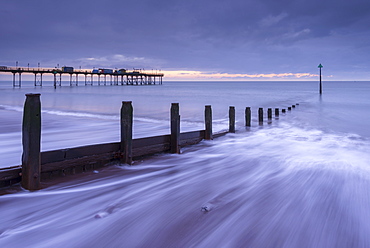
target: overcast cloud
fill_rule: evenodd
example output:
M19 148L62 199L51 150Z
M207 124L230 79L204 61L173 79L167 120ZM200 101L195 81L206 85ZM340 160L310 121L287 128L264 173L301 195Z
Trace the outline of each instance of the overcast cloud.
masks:
M207 0L144 0L126 1L108 0L97 2L82 0L53 1L49 0L16 0L2 2L0 12L0 65L14 66L17 60L20 66L36 66L40 62L41 66L53 67L58 64L84 68L101 67L160 69L164 71L173 70L185 70L226 75L231 74L274 74L283 75L287 73L300 75L304 73L313 74L318 73L317 65L322 62L325 76L335 80L370 80L370 1L366 0L244 0L215 1Z

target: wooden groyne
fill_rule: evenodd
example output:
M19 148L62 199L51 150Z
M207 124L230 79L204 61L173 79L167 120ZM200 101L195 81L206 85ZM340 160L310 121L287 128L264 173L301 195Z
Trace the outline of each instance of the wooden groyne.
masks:
M173 153L180 153L180 149L183 147L196 144L203 140L211 140L231 132L235 132L235 106L229 106L229 126L228 130L217 133L213 133L212 128L212 109L210 105L206 105L204 111L205 125L205 129L202 130L180 133L180 124L179 103L172 103L171 108L170 122L171 130L171 134L135 139L133 139L133 109L131 101L122 101L120 122L121 128L121 138L120 142L106 143L41 152L40 150L41 130L41 111L40 94L26 94L26 98L24 108L22 130L22 142L23 148L22 161L22 165L6 168L0 168L0 187L4 187L21 182L22 188L32 191L42 189L42 181L49 181L56 178L95 170L99 168L103 167L112 162L131 165L133 160L158 153L168 152ZM251 107L245 108L245 127L251 127ZM258 121L259 125L263 125L263 108L258 108ZM268 109L267 113L268 123L270 123L272 118L272 109ZM279 109L275 107L275 117L279 116ZM285 108L281 110L285 113Z

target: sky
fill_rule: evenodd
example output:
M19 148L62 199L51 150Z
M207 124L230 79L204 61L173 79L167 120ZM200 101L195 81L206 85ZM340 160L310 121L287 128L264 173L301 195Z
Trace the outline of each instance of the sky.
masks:
M370 80L370 0L196 0L106 0L102 1L74 0L57 1L53 0L1 0L0 17L0 66L15 66L17 62L19 67L37 66L50 68L68 66L87 69L98 68L140 68L149 71L163 72L167 80L317 80L319 63L324 66L322 70L324 80Z

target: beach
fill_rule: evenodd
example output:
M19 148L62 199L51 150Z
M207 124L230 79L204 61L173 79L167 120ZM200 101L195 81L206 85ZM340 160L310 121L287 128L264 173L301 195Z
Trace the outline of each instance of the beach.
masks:
M172 102L180 103L181 132L204 129L204 105L212 105L214 132L228 129L228 106L236 106L236 134L230 133L225 136L181 149L181 154L160 154L134 162L133 166L114 164L105 168L62 180L36 192L13 189L14 193L0 196L0 246L5 247L370 247L368 216L370 212L369 196L370 176L370 135L368 110L370 106L370 82L324 82L323 95L318 95L318 82L164 82L163 85L141 86L86 86L53 88L26 86L19 89L0 83L0 129L1 167L20 165L22 109L26 93L40 93L42 108L42 151L93 144L119 141L119 112L122 101L132 101L134 109L134 138L169 134L169 110ZM297 107L262 125L258 125L257 108L285 108L298 103ZM244 113L246 107L252 108L252 127L245 127Z

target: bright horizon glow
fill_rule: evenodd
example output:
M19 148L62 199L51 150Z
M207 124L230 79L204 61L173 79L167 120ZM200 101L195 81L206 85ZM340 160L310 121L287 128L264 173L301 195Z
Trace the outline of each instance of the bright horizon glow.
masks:
M311 79L319 76L318 74L304 73L280 73L258 74L242 74L238 73L234 74L230 73L218 73L197 71L187 70L162 70L161 73L163 73L166 80L176 80L174 81L181 80L237 80L260 79L267 79L271 80L282 79L286 80L303 79Z
M227 80L234 81L265 80L269 81L290 80L298 80L302 81L307 80L316 80L319 76L318 74L304 73L261 73L257 74L229 73L211 72L196 70L142 70L143 73L164 73L164 80L171 81L229 81ZM0 80L3 80L11 74L8 73L0 72ZM21 75L26 77L24 78L30 80L32 79L26 73ZM333 80L333 75L329 75L324 78ZM85 70L92 70L90 69L77 69L76 67L76 71Z

